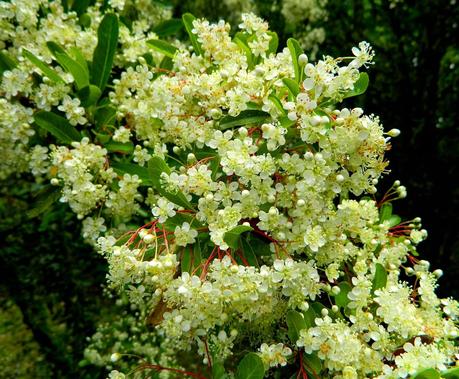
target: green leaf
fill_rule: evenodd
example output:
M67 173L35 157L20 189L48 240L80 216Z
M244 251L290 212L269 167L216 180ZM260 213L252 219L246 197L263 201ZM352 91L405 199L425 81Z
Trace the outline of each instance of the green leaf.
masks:
M160 37L164 37L176 34L177 33L183 28L183 24L182 20L175 18L174 18L164 21L153 28L153 32Z
M212 367L212 379L223 379L227 378L227 377L224 366L221 362L217 361L214 360Z
M318 378L318 374L322 371L322 363L319 357L314 353L310 354L303 354L303 361L307 369L309 369L313 371L313 376Z
M190 248L185 247L182 254L180 262L181 266L181 271L182 273L186 272L191 273L192 271L192 252Z
M88 8L90 1L91 0L77 0L73 2L72 7L72 11L76 12L78 16L79 16L87 11L85 10Z
M245 54L247 59L248 68L253 70L254 64L254 57L252 52L250 48L247 43L247 41L244 35L245 34L238 32L233 39L233 42L236 43Z
M303 312L304 318L307 328L311 328L311 327L315 326L315 320L317 317L317 315L313 307L309 307L307 311Z
M38 193L37 198L32 207L34 207L28 211L27 211L26 215L29 219L34 218L45 212L46 210L50 208L52 204L56 202L61 196L59 187L47 186L42 190Z
M104 144L104 146L108 151L121 153L128 154L132 153L134 150L134 146L132 142L123 143L121 142L113 141L109 141Z
M152 186L158 191L160 195L166 198L170 201L174 203L187 209L193 209L193 207L182 192L178 191L174 193L164 190L161 179L161 175L163 172L169 175L171 171L169 167L163 159L157 156L153 156L148 163L148 169L152 183Z
M297 311L291 310L287 312L286 318L288 329L288 335L292 343L296 343L300 335L300 331L308 328L308 326L303 315Z
M202 49L200 44L197 39L197 35L192 32L193 28L194 29L193 25L193 21L196 19L193 15L189 13L185 13L182 17L182 20L191 42L196 55L202 55Z
M116 109L112 106L108 104L106 105L101 107L96 110L94 117L97 128L101 128L107 125L114 125L116 118Z
M47 42L48 48L55 58L58 63L63 67L65 71L69 72L73 76L76 85L79 90L89 85L89 77L85 68L67 54L63 48L54 42Z
M269 114L263 111L257 110L246 110L241 112L238 116L232 117L234 116L226 116L221 119L219 125L220 130L224 130L233 127L238 126L242 126L250 124L259 124L267 120L270 116Z
M257 257L253 248L249 242L248 243L247 236L246 238L242 238L240 239L243 256L245 258L247 262L250 266L259 267Z
M369 77L367 73L363 72L361 73L360 74L359 79L354 83L354 87L353 90L347 92L344 96L344 98L347 98L357 96L362 94L367 90L369 83Z
M197 241L193 246L185 246L180 263L182 272L187 272L191 274L193 271L197 270L196 271L195 274L199 275L201 270L201 269L196 270L198 268L202 260L201 247Z
M376 291L378 289L383 288L386 286L387 282L387 273L384 267L379 263L376 264L376 269L375 274L372 285L372 292Z
M388 222L389 227L393 227L401 223L401 217L397 215L394 214L389 217Z
M100 90L97 86L90 84L90 85L83 88L77 93L78 96L81 101L81 105L85 108L96 104L101 95L101 91Z
M299 64L298 62L298 58L303 52L299 43L296 39L290 37L287 41L287 46L289 50L292 57L292 60L294 69L295 79L297 83L300 83L302 76L302 69Z
M152 186L152 181L148 169L137 164L129 163L114 162L110 165L118 175L122 175L126 173L132 175L137 175L142 182L141 185L144 186Z
M392 211L393 207L391 203L385 203L381 206L380 211L380 222L388 221L392 214Z
M459 367L455 367L448 370L442 372L441 375L442 378L451 379L459 379Z
M268 96L268 97L270 101L274 104L276 108L282 115L286 115L287 113L282 104L279 98L273 93Z
M271 38L269 43L268 54L268 55L272 53L272 54L276 54L278 47L279 43L279 39L277 34L276 32L268 31L267 33Z
M17 66L17 62L13 59L7 54L1 51L0 52L0 78L3 74L3 72L12 70Z
M266 242L262 240L253 234L250 234L246 236L246 240L254 252L256 256L270 256L274 253L271 252L269 243Z
M249 226L243 225L238 225L229 231L225 233L223 239L231 249L236 249L239 247L239 243L240 235L245 232L253 230L253 228Z
M340 289L340 290L339 294L334 296L336 305L340 307L345 308L350 301L350 300L347 295L348 295L352 288L350 284L346 282L342 282L338 285Z
M439 379L441 378L440 373L436 370L432 368L430 368L420 371L413 376L413 379Z
M155 39L147 41L147 45L154 49L154 50L158 51L168 57L173 58L175 54L178 49L174 46L165 41L163 41L158 39Z
M85 58L81 51L76 47L71 47L69 50L75 60L84 70L88 78L89 78L90 75L88 67L88 63Z
M167 56L164 56L160 63L159 68L160 68L171 71L173 68L173 62L171 58ZM165 74L164 72L163 74Z
M287 88L290 94L293 98L296 98L300 91L300 90L299 86L297 82L289 78L286 78L282 79L283 82Z
M42 128L50 133L64 143L68 143L69 144L74 141L80 141L81 137L80 133L69 123L67 119L63 117L52 112L44 111L40 111L34 114L35 123Z
M98 28L98 42L93 54L91 77L92 83L97 86L103 91L109 79L118 42L119 28L118 19L116 15L111 13L106 13Z
M45 63L43 62L33 54L29 51L27 49L23 49L23 55L31 62L40 69L41 72L51 80L56 83L61 82L61 83L65 83L65 81L50 67Z
M260 357L255 353L252 352L245 355L238 365L235 377L237 379L263 379L265 372L264 366L262 361Z

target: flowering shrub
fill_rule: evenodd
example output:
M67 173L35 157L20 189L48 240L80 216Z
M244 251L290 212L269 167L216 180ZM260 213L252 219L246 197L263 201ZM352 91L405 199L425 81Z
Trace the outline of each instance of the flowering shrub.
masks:
M232 37L229 25L222 21L214 25L185 13L182 23L192 43L161 39L180 27L173 19L153 29L147 8L130 19L124 17L128 4L147 7L147 3L114 1L68 12L58 2L5 3L3 24L10 25L2 60L2 143L14 152L4 163L3 175L28 168L38 182L50 183L40 205L50 205L55 197L68 204L82 221L84 238L106 257L109 266L108 285L128 309L112 327L104 325L94 337L85 357L90 362L122 370L157 370L164 377L177 374L201 378L323 377L338 378L393 378L428 375L455 377L458 350L456 344L459 304L453 299L438 299L434 292L441 270L430 271L428 262L417 259L416 245L427 236L418 218L404 221L392 212L392 202L406 196L406 190L398 181L381 197L377 192L378 179L388 171L384 153L399 130L384 131L378 117L342 105L345 99L364 93L370 80L363 70L372 64L374 53L368 42L359 43L347 58L324 57L313 65L293 38L279 52L277 35L269 30L267 23L252 14L243 14L239 30ZM31 31L28 40L21 35L22 13L27 11L39 20L24 28ZM109 378L123 378L125 374L113 369Z

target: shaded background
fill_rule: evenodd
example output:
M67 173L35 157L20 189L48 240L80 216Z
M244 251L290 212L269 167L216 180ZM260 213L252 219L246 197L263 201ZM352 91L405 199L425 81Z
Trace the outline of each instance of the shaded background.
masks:
M453 1L425 0L403 1L391 9L388 0L328 0L328 20L320 23L326 29L326 38L319 52L336 56L349 55L350 48L362 40L370 41L376 52L375 65L369 69L370 87L366 93L348 106L361 106L366 112L379 115L386 129L397 128L402 131L401 136L393 140L393 148L388 154L392 173L380 183L380 188L387 189L398 178L408 188L408 198L394 204L394 211L406 219L421 216L424 226L429 232L429 238L418 247L422 258L429 260L434 268L442 268L445 272L438 291L441 296L459 297L459 242L458 223L459 203L458 191L459 159L459 50L458 41L459 6ZM111 302L102 296L102 285L105 281L106 265L79 237L80 224L63 205L58 205L37 219L26 219L25 213L33 203L34 186L25 178L0 182L0 360L0 378L102 378L104 372L94 367L80 367L87 336L93 334L100 319L112 310ZM185 10L214 20L227 17L230 11L220 0L177 1L174 12L178 18ZM282 46L290 35L290 27L279 12L279 2L257 0L259 12L279 35Z

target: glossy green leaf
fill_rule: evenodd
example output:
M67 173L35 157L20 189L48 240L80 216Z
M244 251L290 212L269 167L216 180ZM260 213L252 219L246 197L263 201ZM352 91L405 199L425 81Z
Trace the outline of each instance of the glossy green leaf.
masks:
M91 76L91 83L99 87L103 91L107 83L111 73L114 57L118 43L119 27L117 15L110 13L106 13L98 28L98 42L93 54Z
M72 6L71 10L77 13L78 17L79 16L84 13L85 13L90 3L90 0L75 0L72 5Z
M219 125L220 130L223 130L237 126L242 126L250 124L260 124L267 120L270 116L269 114L263 111L257 110L244 110L239 115L234 117L230 116L226 116L221 119Z
M104 142L104 146L108 151L112 152L116 152L125 154L129 154L133 152L134 150L134 144L131 142L124 143L111 140L105 143Z
M302 76L301 68L298 62L298 59L299 55L303 53L303 51L298 41L293 38L289 38L287 41L287 46L289 50L292 57L292 60L294 69L295 79L297 83L300 83Z
M336 305L340 307L345 308L350 301L350 300L347 295L348 295L352 288L350 284L346 282L343 282L338 285L340 289L340 292L336 295L334 296Z
M272 53L272 54L276 54L278 47L279 43L279 39L277 33L275 32L270 31L266 33L271 37L269 44L268 53L268 55Z
M202 55L202 49L200 44L197 39L197 35L192 32L193 28L194 30L193 22L196 18L191 14L190 13L186 13L182 16L182 20L191 42L196 55Z
M243 225L238 225L229 231L225 233L223 239L231 249L237 249L239 246L239 240L242 233L253 230L253 228L249 226Z
M43 62L33 54L29 51L27 49L23 49L23 55L32 63L39 68L41 72L51 80L56 83L60 82L61 83L65 83L63 79L59 76L57 72L54 70L47 64Z
M376 269L375 274L372 285L372 292L376 291L378 289L383 288L386 286L387 282L387 272L383 266L379 263L376 264Z
M359 79L355 82L353 90L347 92L344 96L344 98L347 98L357 96L362 94L367 90L369 83L369 77L367 73L363 72L361 73L360 74Z
M322 370L322 362L318 356L316 356L318 355L314 353L312 354L303 354L303 360L305 368L311 371L314 377L318 377Z
M313 307L309 307L307 311L302 312L307 327L310 328L314 326L315 326L315 320L317 316L317 315Z
M254 252L256 256L271 256L273 253L270 249L269 241L265 240L263 240L255 235L254 234L250 234L246 236L247 243L250 245Z
M12 70L17 66L17 62L4 52L0 51L0 78L3 74L3 72Z
M242 256L245 260L250 266L259 267L259 265L257 257L253 248L249 242L247 242L247 238L241 238L240 241L241 242ZM241 259L243 258L239 257L243 264L244 263Z
M202 271L202 267L200 267L202 262L202 254L201 247L199 241L197 241L192 247L192 252L189 245L188 247L187 245L186 249L191 251L189 252L192 253L190 265L190 272L194 272L194 274L199 276L200 275Z
M81 105L84 107L88 107L96 104L101 95L101 91L100 90L97 86L90 84L90 85L83 88L77 93L78 97L81 101Z
M291 310L287 312L286 318L288 329L288 335L292 343L296 343L300 335L300 331L308 328L308 326L303 315L297 311Z
M436 370L432 368L428 368L421 371L420 371L413 376L413 379L439 379L441 378L440 373Z
M173 58L178 49L174 46L165 41L160 40L158 39L155 39L147 41L147 45L157 51L171 58Z
M452 368L442 372L441 375L442 378L451 379L459 379L459 367L456 367Z
M173 193L165 190L161 180L161 175L163 172L167 174L172 173L169 167L163 159L157 156L153 156L148 163L148 169L149 173L152 183L153 187L158 191L160 195L166 198L170 201L174 203L187 209L192 209L193 207L183 193L179 191Z
M184 27L183 23L181 19L173 18L162 22L153 28L153 32L158 36L160 37L164 37L176 34L177 33Z
M223 379L227 378L227 374L226 374L224 366L221 362L217 361L214 360L212 367L212 379Z
M112 106L108 104L103 106L102 106L97 109L94 115L95 123L98 128L102 128L107 125L114 125L116 118L116 109Z
M237 44L239 47L244 53L246 55L248 67L249 69L253 69L254 65L254 57L252 52L245 39L243 39L241 33L237 33L235 37L233 38L233 42Z
M48 48L55 58L58 63L63 67L65 71L69 72L73 76L76 85L79 90L89 85L89 77L86 69L82 66L75 60L68 55L63 48L56 43L52 42L47 42Z
M247 353L244 357L240 362L237 368L235 379L263 379L265 372L264 366L262 361L260 357L255 353Z
M287 88L290 94L293 98L296 98L300 91L300 90L299 86L297 82L293 80L288 78L285 78L281 80L283 81L283 82Z
M273 103L280 114L285 115L287 114L286 110L284 109L282 104L279 98L273 93L268 96L269 100Z
M88 63L85 58L81 51L76 47L71 47L69 50L70 53L77 63L82 67L86 74L89 79L90 74L89 72Z
M393 227L400 224L401 220L401 217L397 215L393 214L392 214L387 221L388 221L388 223L389 227Z
M69 123L67 119L63 117L52 112L44 111L40 111L34 114L34 120L37 125L50 133L63 143L67 143L69 144L74 141L80 141L81 137L80 133Z
M150 174L147 168L137 165L139 164L130 163L112 162L111 166L115 172L119 175L123 175L126 173L132 175L137 175L142 182L141 185L144 186L151 186L152 184Z
M392 214L392 211L393 207L391 203L384 203L380 208L380 222L388 221Z

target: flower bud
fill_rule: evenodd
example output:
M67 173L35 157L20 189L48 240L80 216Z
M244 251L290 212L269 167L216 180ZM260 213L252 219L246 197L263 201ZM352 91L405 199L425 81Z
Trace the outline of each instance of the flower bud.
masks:
M438 278L439 278L443 275L443 271L441 269L437 269L433 271L433 274Z
M387 132L387 136L388 135L391 137L395 137L399 136L401 132L399 131L401 130L397 129L394 128Z
M146 234L143 238L143 240L146 244L150 244L154 242L156 238L154 235L150 234Z
M301 65L306 65L308 63L308 59L307 55L303 53L298 56L298 63Z

